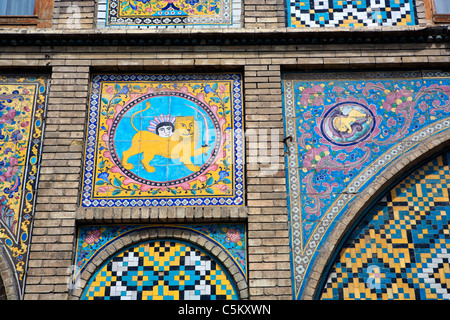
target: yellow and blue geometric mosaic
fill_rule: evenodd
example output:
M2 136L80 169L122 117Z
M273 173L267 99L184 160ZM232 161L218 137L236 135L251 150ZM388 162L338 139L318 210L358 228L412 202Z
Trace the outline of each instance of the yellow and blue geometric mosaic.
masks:
M117 255L100 269L89 284L83 295L83 299L90 300L231 300L238 299L234 285L221 265L208 255L193 245L171 240L165 241L151 241L131 248Z
M246 225L242 223L228 224L207 224L189 225L185 224L173 225L104 225L82 226L78 227L78 240L76 253L74 259L75 270L73 270L73 274L74 284L80 276L97 255L101 255L105 248L122 238L129 236L136 232L142 232L153 231L163 229L169 231L186 232L197 235L221 250L227 255L229 260L247 282L247 254ZM170 265L176 270L177 263L180 265L184 262L174 258L179 262ZM172 250L175 255L180 255ZM212 298L217 298L212 293Z
M450 202L449 194L450 186L450 170L449 166L450 154L448 152L427 163L407 177L383 197L364 217L345 242L337 257L321 295L321 299L342 299L399 300L450 299L450 234L449 230Z

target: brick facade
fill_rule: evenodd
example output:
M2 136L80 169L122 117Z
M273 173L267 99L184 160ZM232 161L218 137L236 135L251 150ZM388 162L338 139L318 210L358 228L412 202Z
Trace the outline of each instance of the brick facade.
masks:
M56 299L78 299L80 294L69 294L67 283L74 257L76 226L85 223L164 223L228 221L245 221L248 225L248 290L242 297L252 299L292 299L288 213L283 143L279 140L277 160L280 165L270 176L261 175L262 171L270 165L265 157L254 158L254 152L251 148L252 134L257 135L261 130L278 129L281 135L283 128L281 76L283 71L324 70L380 70L433 68L446 69L450 61L448 35L448 27L437 27L426 20L422 0L416 0L420 26L408 27L391 27L321 30L293 30L285 27L284 0L243 0L243 28L200 31L195 29L159 30L158 31L95 29L95 1L56 1L52 29L1 29L0 33L6 34L14 42L0 47L0 70L4 73L36 72L50 74L51 78L39 187L34 219L29 263L24 298L29 300ZM196 72L230 71L243 73L246 140L246 206L242 208L209 207L201 208L106 208L92 209L80 208L79 201L90 76L96 72ZM395 175L431 149L430 145L422 145L415 154L394 165L389 174L380 180L369 194L364 194L348 215L348 225L337 226L328 246L314 268L313 274L303 299L311 299L328 258L345 229L361 211L367 201ZM156 45L124 45L119 42L129 37L138 39L141 35L148 36ZM8 297L16 298L11 291L7 274L0 258L0 272ZM79 10L79 30L66 23L72 16L73 10ZM167 39L187 39L192 41L185 45L166 44ZM94 44L78 44L64 39L90 39ZM27 45L26 41L41 37L41 45ZM447 141L448 136L432 142L438 147ZM95 40L108 41L108 45L95 44ZM223 39L219 45L209 39Z

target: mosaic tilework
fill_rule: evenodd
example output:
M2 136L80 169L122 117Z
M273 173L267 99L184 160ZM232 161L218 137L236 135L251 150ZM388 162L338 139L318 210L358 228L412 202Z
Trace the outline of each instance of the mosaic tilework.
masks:
M450 78L448 73L411 71L402 73L288 73L283 75L285 136L292 136L292 142L288 142L286 161L291 246L292 250L291 260L295 298L300 298L307 277L321 247L336 224L356 197L365 190L384 169L397 158L415 148L420 141L450 128Z
M182 27L190 26L197 27L240 27L241 4L241 0L164 0L160 1L154 0L100 0L98 7L98 18L99 26L110 27Z
M247 261L246 232L246 225L241 223L233 224L210 224L188 225L116 225L90 226L80 226L78 230L78 241L74 264L77 270L74 270L74 280L84 270L88 263L108 245L118 239L134 232L162 228L173 230L188 231L198 235L217 246L223 249L234 263L245 279L247 279Z
M289 27L360 27L383 26L400 26L413 25L417 24L416 17L414 0L313 0L291 0L287 2L287 23Z
M342 248L329 276L322 293L321 299L397 299L401 300L408 299L418 300L431 299L450 299L450 239L449 234L450 200L449 196L450 184L450 170L449 166L450 152L436 158L414 172L396 186L369 211L348 238Z
M153 241L134 247L119 254L99 270L85 291L82 299L91 300L99 299L104 300L233 300L237 299L236 291L233 284L224 270L216 261L194 246L179 242L171 241Z
M97 75L93 77L92 84L85 163L81 204L86 207L139 206L242 206L244 197L242 110L241 75L237 74L205 74L201 75Z
M0 242L6 250L11 265L15 268L17 284L20 298L22 297L28 258L28 252L32 226L31 221L34 214L34 206L39 175L41 152L47 100L48 82L48 77L0 76Z

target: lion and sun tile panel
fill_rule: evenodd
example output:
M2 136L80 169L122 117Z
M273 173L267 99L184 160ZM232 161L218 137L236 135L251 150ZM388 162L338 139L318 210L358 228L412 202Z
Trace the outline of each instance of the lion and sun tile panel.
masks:
M286 9L287 15L287 27L362 27L385 26L404 26L417 24L417 18L414 0L288 0Z
M198 27L240 27L241 5L241 0L132 0L100 0L98 7L98 23L99 27L137 27L141 28L156 27Z
M402 155L414 149L423 140L450 129L450 73L435 71L409 71L405 72L385 72L287 73L283 74L283 104L285 136L293 138L286 148L286 169L290 230L292 279L295 299L301 297L312 266L328 236L352 203L386 167Z
M90 102L81 203L83 207L95 207L178 206L240 206L244 204L243 116L241 84L241 74L200 74L182 75L93 75Z
M450 244L449 229L450 207L450 170L449 166L450 152L446 152L422 166L388 192L362 219L346 240L331 270L321 295L321 299L362 299L367 300L410 299L414 300L437 299L450 300Z
M223 265L201 248L193 244L173 239L158 239L135 245L118 253L111 259L105 262L91 278L83 293L82 299L91 300L234 300L239 298L234 282ZM212 242L224 250L242 275L247 279L246 228L245 224L211 224L209 225L150 225L84 226L79 229L78 236L77 254L74 262L76 266L75 278L80 274L90 261L104 249L106 245L132 232L163 227L176 230L188 230Z
M48 78L44 76L0 76L0 242L3 246L9 263L15 271L15 278L17 282L18 294L22 298L27 266L32 225L31 221L34 215L34 206L39 176L44 125L47 104Z

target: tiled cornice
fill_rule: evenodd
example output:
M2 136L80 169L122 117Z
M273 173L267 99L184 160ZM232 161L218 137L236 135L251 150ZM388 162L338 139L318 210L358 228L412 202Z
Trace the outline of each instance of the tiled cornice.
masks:
M192 46L215 45L225 46L260 45L290 45L313 44L361 44L384 43L399 43L450 42L450 35L449 26L427 26L421 27L416 26L412 27L386 27L364 28L333 28L319 29L315 28L305 29L288 28L270 29L153 29L88 29L78 30L56 29L0 29L0 46L34 46L38 45L63 46Z

